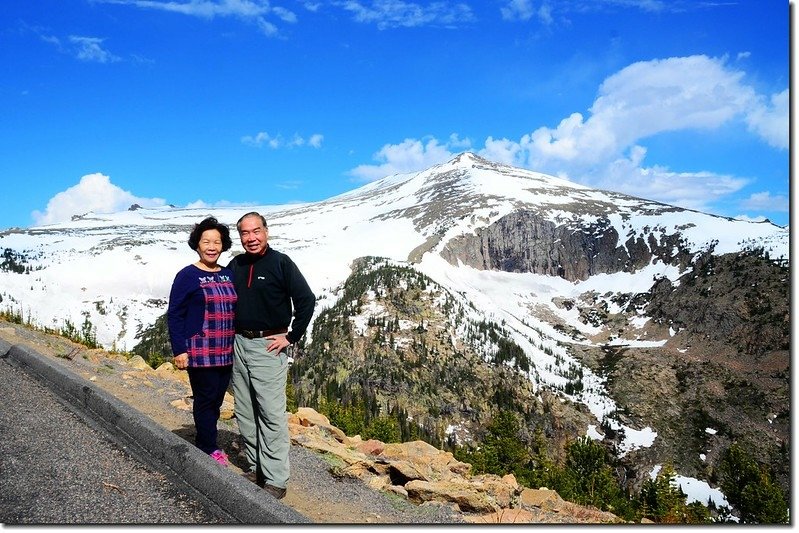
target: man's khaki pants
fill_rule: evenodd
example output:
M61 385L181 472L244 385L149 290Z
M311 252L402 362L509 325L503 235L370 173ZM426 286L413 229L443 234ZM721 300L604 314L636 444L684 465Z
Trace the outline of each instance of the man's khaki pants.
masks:
M240 433L244 440L246 456L252 471L260 470L267 484L286 489L289 476L289 452L290 444L286 408L286 385L288 365L286 352L266 352L266 345L271 341L265 338L250 339L236 334L234 346L234 360L232 381L235 404L234 410Z

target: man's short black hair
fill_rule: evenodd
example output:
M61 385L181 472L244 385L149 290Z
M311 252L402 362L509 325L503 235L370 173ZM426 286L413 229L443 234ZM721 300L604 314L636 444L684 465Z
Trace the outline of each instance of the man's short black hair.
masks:
M222 252L229 250L232 246L229 229L226 225L219 223L215 217L208 217L195 225L189 237L188 242L191 249L196 251L198 249L200 240L203 233L208 230L217 230L220 234L222 242Z
M259 217L262 223L264 228L268 228L266 220L264 216L257 212L253 211L254 212L249 212L243 215L239 219L236 224L237 231L241 232L240 231L240 225L243 220L248 217Z

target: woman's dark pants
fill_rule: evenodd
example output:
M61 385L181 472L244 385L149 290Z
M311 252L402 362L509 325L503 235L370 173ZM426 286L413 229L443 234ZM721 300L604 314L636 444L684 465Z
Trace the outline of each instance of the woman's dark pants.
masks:
M194 399L193 404L193 414L196 431L196 446L209 455L219 448L217 444L217 424L220 414L220 408L230 381L232 372L232 365L227 366L187 368L188 374Z

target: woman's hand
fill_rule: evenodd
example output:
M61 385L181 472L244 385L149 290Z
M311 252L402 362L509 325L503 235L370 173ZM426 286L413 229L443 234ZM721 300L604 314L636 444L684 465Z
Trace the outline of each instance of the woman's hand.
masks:
M188 366L188 354L184 352L184 353L174 356L173 363L176 368L180 370L186 369Z

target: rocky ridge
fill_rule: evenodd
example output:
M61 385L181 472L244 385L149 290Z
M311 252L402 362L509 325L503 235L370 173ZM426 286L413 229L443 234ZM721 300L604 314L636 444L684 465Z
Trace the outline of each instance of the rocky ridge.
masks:
M524 432L532 434L532 428L541 428L546 433L550 455L558 456L567 442L582 434L585 428L596 420L580 405L536 383L536 366L516 343L505 325L481 316L467 300L414 270L380 258L362 258L353 263L351 275L342 287L339 302L316 317L312 340L303 348L290 373L298 401L303 405L316 407L326 401L335 403L365 397L372 416L387 415L403 427L410 418L428 443L454 445L474 442L499 410L512 410L523 422Z

